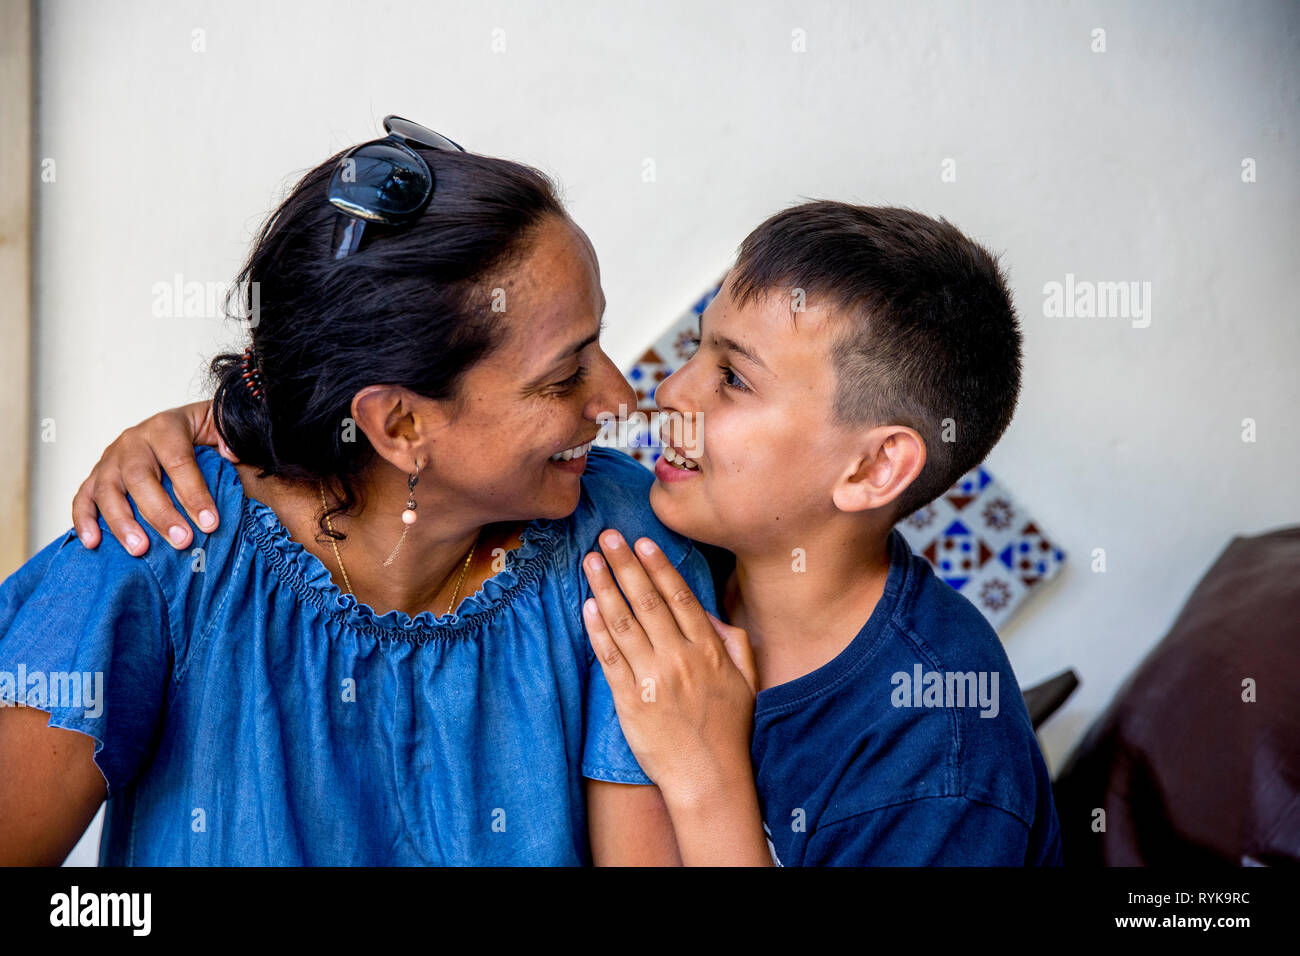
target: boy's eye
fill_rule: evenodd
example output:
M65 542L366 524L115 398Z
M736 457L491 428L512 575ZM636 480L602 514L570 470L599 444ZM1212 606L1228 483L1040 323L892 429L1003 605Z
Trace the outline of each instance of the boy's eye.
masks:
M717 366L722 374L722 382L724 386L739 391L749 391L748 387L739 378L730 366ZM698 331L685 333L688 356L693 357L700 347L701 339Z
M731 388L740 391L749 391L748 387L738 378L730 366L719 366L719 369L722 373L722 382L725 387Z

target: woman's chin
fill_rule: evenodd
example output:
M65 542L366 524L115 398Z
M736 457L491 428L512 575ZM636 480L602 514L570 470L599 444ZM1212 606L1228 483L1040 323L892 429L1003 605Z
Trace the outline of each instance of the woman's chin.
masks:
M537 517L553 520L561 520L571 515L577 508L581 494L581 482L574 480L572 489L553 490L537 501L533 509Z

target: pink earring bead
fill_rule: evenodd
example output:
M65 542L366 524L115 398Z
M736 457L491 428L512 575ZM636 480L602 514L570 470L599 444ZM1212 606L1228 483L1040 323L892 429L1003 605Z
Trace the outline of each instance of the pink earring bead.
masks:
M417 519L417 515L415 511L410 509L407 509L402 512L401 518L404 524L408 525L413 525Z

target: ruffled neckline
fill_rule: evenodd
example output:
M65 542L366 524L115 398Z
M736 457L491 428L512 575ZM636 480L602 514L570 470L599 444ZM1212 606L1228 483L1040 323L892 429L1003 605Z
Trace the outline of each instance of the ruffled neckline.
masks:
M397 608L381 614L352 594L344 593L332 579L327 567L291 535L270 506L246 493L234 467L225 463L242 501L241 531L267 556L279 577L305 599L349 629L413 642L460 637L479 629L512 604L516 595L539 577L558 551L554 546L559 521L541 518L532 520L522 529L520 546L506 553L504 568L483 582L478 590L462 600L454 612L446 615L424 610L413 617Z

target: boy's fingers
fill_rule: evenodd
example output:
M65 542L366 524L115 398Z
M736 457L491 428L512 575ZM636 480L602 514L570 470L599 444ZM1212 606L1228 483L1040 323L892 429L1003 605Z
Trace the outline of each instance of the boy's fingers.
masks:
M607 565L599 553L591 552L583 559L583 568L607 632L637 673L644 670L645 664L653 655L654 649L641 626L623 599Z
M188 548L193 542L193 530L162 485L160 467L171 480L177 498L193 519L206 532L214 530L218 522L217 511L195 460L194 445L211 416L211 403L200 402L156 414L122 436L115 444L123 447L113 456L120 461L121 480L144 520L177 549Z
M751 643L746 630L723 622L714 615L706 611L710 622L725 648L732 662L744 677L752 692L757 694L757 670Z
M166 446L154 447L154 453L167 476L171 479L176 496L194 523L202 530L210 533L217 527L219 520L216 507L197 462L192 445L183 442L176 444L169 442Z
M101 484L96 484L94 491L94 500L110 531L128 552L137 557L147 552L149 545L148 537L141 526L136 522L134 514L123 488Z
M600 534L598 542L618 584L630 605L632 611L646 633L652 647L680 638L678 623L664 596L659 591L640 561L619 532L609 529Z
M192 529L183 515L176 509L175 504L162 485L159 475L150 468L131 467L123 472L122 476L126 492L134 502L142 518L176 549L188 547L193 539Z
M74 498L72 508L72 523L83 545L90 549L96 548L100 542L101 536L98 521L99 511L95 504L91 487L91 479L86 479L79 488Z
M694 643L718 641L718 636L709 621L707 613L690 587L665 554L650 538L644 537L637 540L635 548L640 562L666 603L684 637Z
M606 628L595 599L590 597L582 607L584 624L590 643L613 693L617 699L620 690L630 685L635 686L635 677L631 666Z

